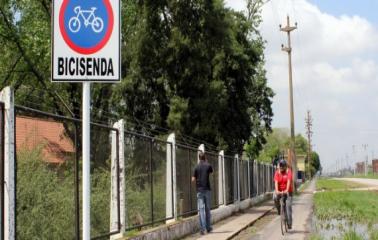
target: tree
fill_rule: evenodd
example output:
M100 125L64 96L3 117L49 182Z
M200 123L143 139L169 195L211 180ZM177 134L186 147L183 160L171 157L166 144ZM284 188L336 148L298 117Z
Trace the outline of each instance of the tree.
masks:
M250 158L269 163L273 160L282 157L286 152L290 145L290 141L289 130L284 128L275 128L271 133L266 135L266 142L261 150L258 155L254 155L255 153L255 149L253 149L253 144L249 144L245 146L245 150ZM307 141L301 134L297 134L295 142L296 140L295 148L296 154L307 154Z
M247 145L246 147L246 151L250 158L255 159L257 158L258 161L269 162L269 163L274 159L284 154L284 150L286 149L288 145L287 140L289 138L288 131L287 129L279 128L274 128L271 133L266 135L266 142L263 147L263 148L259 153L258 155L254 155L255 150L254 149L250 150L251 149L253 145Z
M311 163L310 161L311 169L310 167L311 176L314 176L316 172L321 171L322 168L321 165L319 156L317 152L312 151L311 154Z
M272 90L267 87L263 62L263 42L261 38L251 36L256 36L251 23L243 14L226 9L221 1L170 1L142 1L133 4L138 14L132 21L136 27L128 45L129 50L125 58L125 78L114 99L125 104L118 110L147 122L174 129L176 133L195 137L227 150L241 151L244 144L253 134L259 147L263 141L264 132L270 128L272 114L271 105Z
M92 119L97 122L110 124L119 118L126 118L129 129L137 130L152 135L160 134L155 130L170 129L180 134L199 138L217 147L230 151L241 152L245 143L249 141L255 144L256 151L260 149L265 142L265 132L269 131L273 114L271 108L272 90L268 87L264 67L264 41L257 29L261 21L260 5L254 5L253 14L245 14L225 8L222 0L179 1L173 0L145 0L141 1L125 0L122 5L122 82L118 84L92 84ZM79 84L51 83L50 79L51 19L51 4L47 1L5 0L0 6L0 41L3 60L0 64L2 87L9 85L15 87L17 103L59 114L80 118L81 88ZM68 135L73 136L73 130L67 127ZM148 126L139 124L139 120Z

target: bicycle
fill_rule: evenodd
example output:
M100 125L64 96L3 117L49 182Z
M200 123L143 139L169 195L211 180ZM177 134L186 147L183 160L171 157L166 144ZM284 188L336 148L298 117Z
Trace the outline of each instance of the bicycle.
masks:
M286 204L287 194L279 194L281 195L280 200L280 214L281 228L281 232L283 236L287 231L288 233L288 219L286 209Z
M92 29L95 33L99 33L103 30L104 24L103 20L99 17L96 17L94 13L97 8L92 6L91 10L81 10L81 6L75 6L74 11L77 15L73 17L70 18L69 23L68 25L71 32L75 33L79 31L81 27L81 22L79 16L80 18L80 15L84 22L84 26L87 27L89 26L87 25L91 25ZM89 20L93 19L92 20L92 21ZM86 15L87 17L84 16Z

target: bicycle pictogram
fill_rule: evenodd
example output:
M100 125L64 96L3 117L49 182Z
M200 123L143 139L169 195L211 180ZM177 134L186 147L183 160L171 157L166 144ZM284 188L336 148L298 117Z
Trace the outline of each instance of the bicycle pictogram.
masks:
M81 24L80 15L84 22L84 26L87 27L91 25L92 30L96 33L100 33L103 29L104 28L104 24L103 20L99 17L95 16L95 10L98 8L94 7L91 7L91 10L83 10L82 11L81 6L75 6L74 11L77 15L73 17L71 17L69 21L68 26L71 32L75 33L79 31L81 27Z

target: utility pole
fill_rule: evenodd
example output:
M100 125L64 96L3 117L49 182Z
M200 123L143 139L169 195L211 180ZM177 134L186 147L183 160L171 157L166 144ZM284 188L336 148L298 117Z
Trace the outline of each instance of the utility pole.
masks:
M294 179L293 178L294 184L294 188L296 192L297 169L297 163L295 153L295 140L294 119L294 115L293 96L292 75L292 69L291 54L292 50L291 45L290 32L296 29L297 24L294 25L296 26L290 26L290 20L288 15L287 17L287 24L285 27L279 26L280 27L280 31L286 32L288 37L288 45L286 48L282 43L281 47L282 51L284 51L288 53L289 75L289 83L290 105L290 122L291 136L290 147L292 159L292 164Z
M307 132L306 130L308 141L308 152L307 156L308 166L308 174L309 180L312 176L311 175L311 164L312 158L311 160L312 146L312 140L311 138L313 133L312 130L312 123L313 119L312 118L311 113L308 109L307 113L307 117L305 119L306 126Z
M353 175L357 174L356 173L356 163L357 163L356 159L356 155L355 152L356 154L355 147L357 146L353 145L352 144L353 154L353 162L352 160L353 164Z
M367 154L366 150L368 146L368 144L362 144L362 148L363 147L366 154L366 158L364 166L365 170L364 168L365 172L365 176L367 176L368 170L368 165L367 167L368 161L368 152Z

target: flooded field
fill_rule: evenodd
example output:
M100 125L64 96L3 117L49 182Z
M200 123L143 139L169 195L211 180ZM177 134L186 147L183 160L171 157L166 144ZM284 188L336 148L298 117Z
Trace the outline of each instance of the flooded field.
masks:
M378 224L364 224L342 219L323 220L319 220L314 216L312 220L312 231L314 235L313 239L336 240L342 239L345 240L378 240Z

